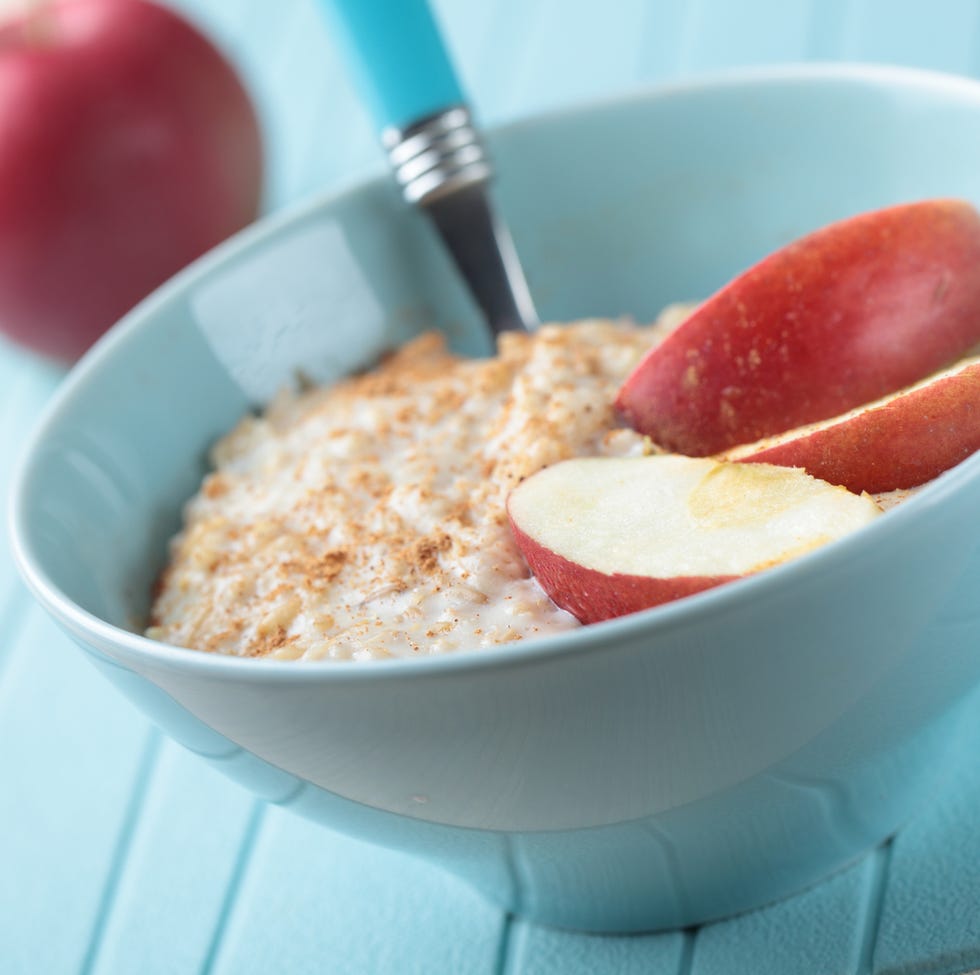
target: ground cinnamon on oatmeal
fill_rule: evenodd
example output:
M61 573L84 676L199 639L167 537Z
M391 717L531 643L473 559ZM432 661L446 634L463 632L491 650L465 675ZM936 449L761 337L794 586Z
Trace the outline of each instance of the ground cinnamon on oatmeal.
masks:
M185 527L172 543L170 560L153 606L150 635L171 643L225 654L311 659L363 659L443 653L570 629L579 624L552 604L531 577L511 537L504 506L508 492L523 478L556 461L582 455L630 456L652 450L648 440L623 426L612 407L615 391L642 355L684 314L672 309L651 327L596 320L501 336L497 357L472 361L451 354L438 334L424 334L381 362L376 369L327 388L282 393L260 417L248 416L212 450L213 471L185 511Z

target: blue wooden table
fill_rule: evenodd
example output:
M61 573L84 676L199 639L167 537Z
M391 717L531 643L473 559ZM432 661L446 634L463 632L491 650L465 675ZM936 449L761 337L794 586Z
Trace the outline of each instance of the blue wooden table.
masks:
M424 864L344 838L261 802L167 740L95 673L27 598L10 562L4 525L0 545L0 967L2 975L212 973L534 973L864 975L874 972L943 975L980 968L980 698L966 710L950 773L899 837L820 886L768 909L701 929L649 937L597 938L540 929L501 914L457 881ZM437 0L436 7L480 117L489 123L663 81L741 65L815 59L886 60L980 76L980 5L972 0L542 0ZM179 6L218 40L244 71L261 110L270 154L266 207L270 211L383 168L372 132L310 0L179 0ZM61 376L58 369L0 343L0 493L5 494L14 455Z

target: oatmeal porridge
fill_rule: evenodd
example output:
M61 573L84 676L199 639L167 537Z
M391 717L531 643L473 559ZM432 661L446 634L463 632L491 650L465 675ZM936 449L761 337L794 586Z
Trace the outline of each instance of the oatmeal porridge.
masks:
M307 660L406 657L482 647L576 628L577 620L554 606L530 575L509 530L504 501L513 485L543 467L576 456L637 456L655 449L645 437L621 425L612 406L616 390L645 352L690 310L678 305L649 326L601 320L543 327L533 335L505 333L494 359L464 359L450 353L437 333L417 338L371 371L328 388L282 393L260 417L247 417L212 450L213 469L186 509L184 527L171 545L171 560L160 582L147 635L176 645L225 654Z

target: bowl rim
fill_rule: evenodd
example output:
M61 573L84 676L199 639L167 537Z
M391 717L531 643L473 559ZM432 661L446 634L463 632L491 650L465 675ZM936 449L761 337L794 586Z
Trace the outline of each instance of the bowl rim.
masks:
M50 579L32 549L25 511L36 457L53 427L75 397L120 349L140 336L143 325L190 287L229 260L324 209L389 182L387 172L356 176L253 223L187 266L146 297L104 334L62 380L22 447L11 478L7 510L10 546L15 564L35 599L74 636L114 647L116 657L159 670L193 672L201 677L263 682L370 681L448 676L482 670L529 666L606 649L623 638L643 631L649 639L687 625L691 619L709 621L727 612L735 604L799 585L801 573L824 570L886 533L900 531L906 521L920 519L971 480L980 480L980 452L965 459L897 508L858 531L790 562L662 606L556 634L436 655L375 660L284 660L209 653L162 643L107 622L75 603ZM935 70L870 63L806 62L735 68L653 85L564 106L486 128L488 141L555 122L626 106L727 89L768 88L776 84L798 82L811 85L829 82L938 91L969 98L980 106L980 80Z

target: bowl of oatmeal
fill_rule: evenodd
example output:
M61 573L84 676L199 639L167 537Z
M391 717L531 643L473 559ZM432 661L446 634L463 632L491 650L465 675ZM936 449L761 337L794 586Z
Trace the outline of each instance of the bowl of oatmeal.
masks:
M172 736L264 797L342 831L434 860L509 909L543 923L594 931L638 931L690 925L745 910L798 890L858 857L906 821L940 775L961 700L980 678L980 547L972 526L980 509L980 457L972 456L860 530L780 566L657 608L584 627L550 601L530 575L507 522L506 497L532 473L574 457L638 457L651 448L613 409L616 390L647 350L674 329L684 309L787 240L846 215L938 194L980 202L980 86L960 79L888 68L782 68L678 86L512 125L490 134L502 177L498 188L546 325L533 336L506 335L496 351L421 217L403 208L388 181L370 182L256 226L181 274L121 322L73 371L40 423L15 480L11 514L13 551L33 593L100 670Z

